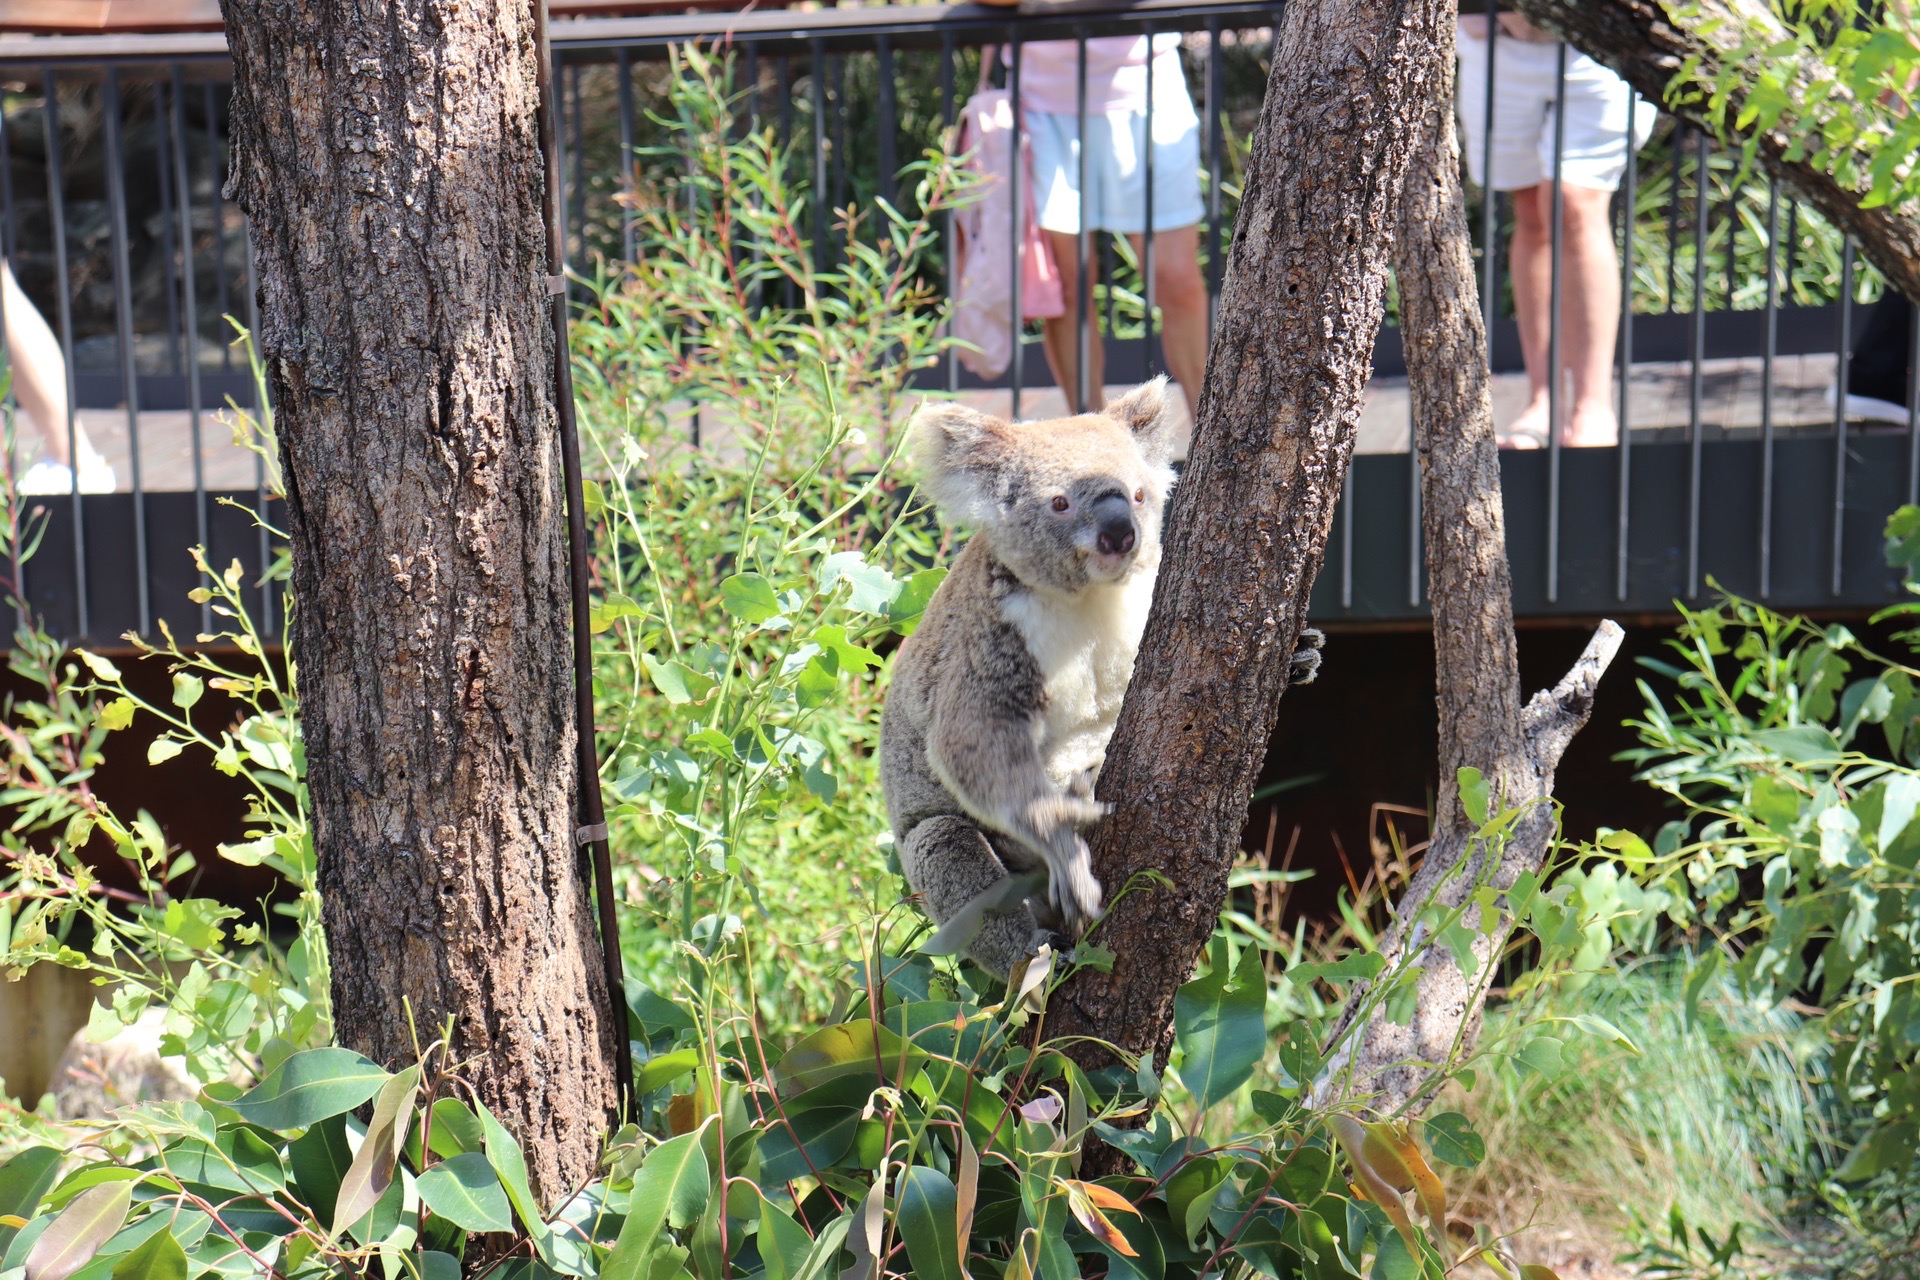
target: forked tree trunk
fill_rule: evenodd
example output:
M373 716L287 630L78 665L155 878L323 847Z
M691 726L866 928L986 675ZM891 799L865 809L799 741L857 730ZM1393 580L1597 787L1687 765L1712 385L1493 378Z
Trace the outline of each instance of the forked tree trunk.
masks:
M1522 706L1484 328L1460 183L1452 104L1452 26L1448 27L1432 100L1414 114L1421 140L1406 176L1395 256L1423 501L1422 512L1436 653L1440 777L1432 840L1420 867L1399 903L1379 949L1391 965L1412 954L1417 996L1404 1024L1392 1021L1389 1002L1377 1002L1364 1025L1355 1026L1368 991L1357 983L1333 1034L1333 1067L1315 1092L1319 1102L1362 1096L1382 1116L1420 1105L1438 1070L1473 1047L1494 964L1514 926L1503 905L1484 930L1477 906L1462 919L1473 939L1468 967L1434 934L1433 919L1467 904L1485 884L1505 892L1523 871L1539 871L1551 846L1556 824L1550 800L1554 768L1590 712L1594 687L1619 646L1623 632L1606 622L1561 684ZM1508 838L1489 849L1464 809L1456 776L1466 766L1484 773L1494 808L1527 806Z
M1266 749L1348 464L1385 296L1390 237L1419 107L1431 98L1440 45L1454 19L1451 0L1323 0L1285 6L1250 162L1189 460L1170 515L1158 593L1098 789L1115 808L1093 837L1096 869L1111 898L1138 872L1157 870L1172 882L1121 896L1093 939L1116 954L1111 973L1082 970L1054 995L1046 1035L1099 1037L1134 1053L1165 1050L1175 993L1217 922L1253 785ZM1078 1050L1091 1065L1105 1059L1097 1046Z
M546 304L533 7L521 0L222 0L234 70L232 195L250 216L260 291L260 345L272 377L300 618L294 637L338 1039L390 1066L413 1059L407 1002L423 1043L452 1014L456 1048L481 1096L526 1145L535 1190L549 1205L592 1174L613 1102L612 1035L589 896L575 844L575 770L564 501Z
M1823 111L1836 119L1883 109L1863 107L1818 58L1740 61L1737 34L1745 29L1761 34L1771 45L1786 31L1767 0L1511 0L1514 8L1598 61L1616 70L1643 96L1700 126L1708 123L1701 107L1723 68L1739 72L1729 103L1728 118L1736 119L1761 71L1785 85L1797 104L1808 101L1816 85L1832 91ZM1786 134L1778 129L1758 135L1757 157L1764 168L1856 240L1867 258L1908 298L1920 304L1920 221L1910 207L1861 207L1868 190L1869 154L1862 148L1855 158L1855 177L1842 178L1794 157ZM1677 100L1668 102L1668 90L1683 69Z

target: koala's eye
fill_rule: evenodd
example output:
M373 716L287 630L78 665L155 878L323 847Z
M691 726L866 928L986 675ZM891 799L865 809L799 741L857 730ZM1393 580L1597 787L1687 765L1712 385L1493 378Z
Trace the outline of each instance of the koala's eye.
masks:
M1143 487L1137 487L1133 495L1133 500L1137 505L1143 504L1145 495Z
M1068 510L1070 506L1070 501L1065 495L1060 495L1053 498L1051 504L1053 510L1057 512L1064 512Z

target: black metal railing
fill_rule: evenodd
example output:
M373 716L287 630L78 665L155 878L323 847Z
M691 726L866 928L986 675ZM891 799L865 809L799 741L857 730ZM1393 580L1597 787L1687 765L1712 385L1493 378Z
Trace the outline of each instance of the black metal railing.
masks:
M1845 389L1849 348L1882 285L1839 234L1705 136L1664 118L1645 147L1633 148L1612 210L1622 298L1616 345L1616 442L1576 448L1550 430L1542 448L1503 454L1517 609L1522 616L1665 611L1719 583L1789 609L1858 611L1890 600L1897 585L1880 561L1880 526L1894 505L1920 497L1920 412L1881 426L1849 421L1844 394L1825 405L1826 383ZM238 504L267 501L259 459L226 443L221 405L259 412L250 368L227 317L251 325L253 294L245 221L225 200L227 63L218 36L0 39L0 254L61 351L62 420L16 433L16 475L61 441L76 460L89 440L114 469L113 491L45 494L48 534L25 574L26 597L57 631L97 643L165 621L183 635L203 629L182 548L196 541L257 575L271 548ZM823 256L834 251L829 209L893 199L896 169L953 125L988 48L1001 47L1017 94L1023 50L1041 41L1073 41L1084 69L1088 39L1177 34L1181 69L1199 118L1198 268L1211 300L1219 293L1245 150L1261 103L1276 5L1152 0L1123 9L1096 2L1033 13L974 7L881 7L591 20L553 24L569 260L581 274L636 249L632 219L617 199L669 125L656 114L670 52L685 41L726 42L753 122L778 131L814 191L812 238ZM1404 622L1424 615L1418 508L1399 336L1391 317L1382 332L1361 442L1313 609L1324 622ZM1166 327L1155 293L1164 258L1150 200L1139 254L1123 237L1077 233L1100 282L1090 302L1110 384L1132 382L1166 368ZM1473 197L1499 412L1507 419L1526 380L1507 253L1514 201ZM1014 354L1005 373L984 379L948 359L931 385L1020 415L1056 411L1066 403L1015 291ZM1501 75L1502 36L1493 35L1485 98L1460 108L1490 114ZM1567 308L1561 219L1552 219L1554 310ZM1556 377L1547 389L1556 413L1565 389Z

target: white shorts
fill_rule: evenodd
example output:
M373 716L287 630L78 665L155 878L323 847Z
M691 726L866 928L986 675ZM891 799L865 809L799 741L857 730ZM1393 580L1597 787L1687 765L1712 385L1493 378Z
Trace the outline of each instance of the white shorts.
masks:
M1457 97L1468 169L1477 185L1503 191L1519 190L1552 180L1559 44L1530 42L1502 35L1494 55L1493 136L1490 182L1487 173L1488 41L1462 32L1458 40L1460 68ZM1560 174L1564 184L1609 192L1618 188L1631 150L1644 146L1657 120L1657 108L1639 98L1617 74L1570 47L1566 52L1563 96L1565 107Z
M1089 229L1119 234L1142 234L1147 228L1146 113L1124 110L1088 115L1085 203ZM1152 222L1155 232L1197 225L1205 215L1199 185L1200 128L1190 97L1183 93L1155 98L1152 163L1153 195ZM1080 230L1083 195L1079 188L1080 123L1075 115L1025 111L1038 224L1048 231L1073 234Z

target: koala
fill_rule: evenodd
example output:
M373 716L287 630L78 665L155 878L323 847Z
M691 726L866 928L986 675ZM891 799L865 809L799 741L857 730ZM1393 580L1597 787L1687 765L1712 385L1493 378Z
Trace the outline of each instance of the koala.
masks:
M1159 561L1162 512L1174 480L1164 376L1093 413L1049 421L1012 423L951 403L924 406L910 426L922 486L949 519L976 530L896 657L882 724L881 771L896 848L905 877L938 923L1013 874L1045 870L1047 892L988 913L967 954L1002 980L1044 943L1079 935L1101 910L1101 894L1080 829L1104 814L1092 793L1130 675L1150 605Z
M1174 481L1164 376L1090 414L1043 422L1012 423L951 403L926 405L909 428L922 486L949 520L975 530L895 659L881 733L881 773L898 857L908 882L938 924L1017 874L1045 871L1046 892L990 910L966 953L1001 980L1047 943L1060 951L1101 912L1101 892L1080 830L1105 814L1093 791L1122 702L1150 607L1160 560L1162 517ZM1305 630L1294 663L1296 684L1311 681L1319 668L1321 633Z

